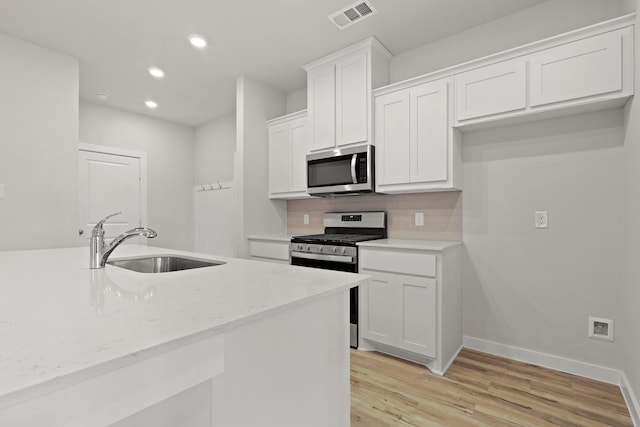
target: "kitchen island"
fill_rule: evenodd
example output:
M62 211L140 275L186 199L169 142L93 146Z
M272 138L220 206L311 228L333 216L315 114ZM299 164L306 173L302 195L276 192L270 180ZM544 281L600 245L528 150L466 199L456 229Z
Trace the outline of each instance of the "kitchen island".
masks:
M140 425L169 426L296 426L349 426L349 371L348 288L367 282L368 276L206 255L135 245L122 245L110 258L168 253L221 261L224 265L165 273L140 273L109 265L104 269L90 271L88 248L0 252L0 425L23 426L129 426Z

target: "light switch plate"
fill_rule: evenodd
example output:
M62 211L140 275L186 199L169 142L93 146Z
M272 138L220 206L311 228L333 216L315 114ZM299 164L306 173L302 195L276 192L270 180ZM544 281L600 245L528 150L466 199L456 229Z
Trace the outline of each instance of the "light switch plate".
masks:
M4 184L0 184L0 199L4 199L5 197L5 186Z
M308 214L304 214L303 219L303 221L304 225L308 225L309 223L309 216Z
M416 212L415 215L415 226L424 226L424 213L422 212Z

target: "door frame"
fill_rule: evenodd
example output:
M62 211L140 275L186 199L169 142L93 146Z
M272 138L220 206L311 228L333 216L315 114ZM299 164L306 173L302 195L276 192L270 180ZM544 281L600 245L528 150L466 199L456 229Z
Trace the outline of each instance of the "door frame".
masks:
M84 151L115 155L136 158L138 158L140 162L140 199L141 204L140 209L140 217L142 224L139 226L147 226L148 220L148 211L147 206L148 202L147 193L147 153L143 152L115 147L84 143L80 142L78 145L78 151Z

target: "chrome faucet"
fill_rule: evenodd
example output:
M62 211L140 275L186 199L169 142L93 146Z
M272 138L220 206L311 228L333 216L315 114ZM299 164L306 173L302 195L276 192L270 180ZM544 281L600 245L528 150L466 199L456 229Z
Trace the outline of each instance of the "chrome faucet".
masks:
M153 238L158 235L154 230L142 227L138 227L124 232L115 238L112 242L107 245L104 241L104 236L105 232L103 228L104 223L110 218L123 212L117 212L104 218L95 225L92 231L90 239L90 268L95 269L104 268L107 260L110 255L121 243L129 238L137 236L141 236L149 238Z

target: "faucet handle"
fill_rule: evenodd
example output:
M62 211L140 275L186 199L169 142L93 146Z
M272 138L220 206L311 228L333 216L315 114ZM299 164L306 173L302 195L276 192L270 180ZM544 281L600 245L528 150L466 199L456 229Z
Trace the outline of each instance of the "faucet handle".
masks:
M114 216L118 215L122 213L121 211L114 213L107 216L98 222L94 227L92 231L92 235L96 235L101 232L102 233L104 233L103 226L106 221L110 218Z

